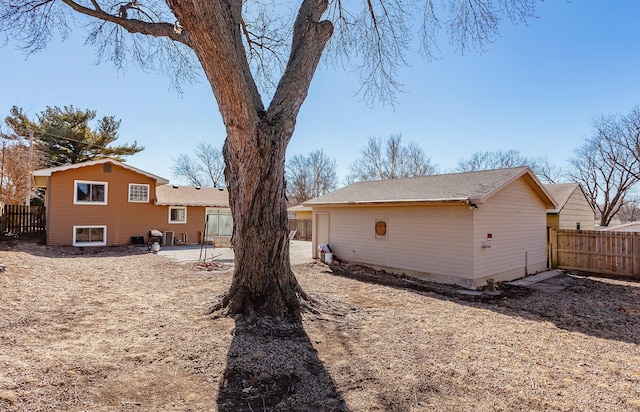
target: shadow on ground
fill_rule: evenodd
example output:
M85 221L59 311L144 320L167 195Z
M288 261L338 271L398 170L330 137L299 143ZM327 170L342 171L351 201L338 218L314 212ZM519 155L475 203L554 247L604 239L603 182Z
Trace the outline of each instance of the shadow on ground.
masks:
M21 251L36 256L55 258L80 257L104 257L125 256L137 254L152 253L147 251L145 247L140 247L140 245L112 246L83 247L65 246L48 246L36 238L19 237L4 237L0 239L0 251Z
M250 324L243 321L236 322L233 341L228 352L226 369L219 388L218 408L221 411L348 411L346 404L320 359L302 325L299 321L288 322L265 320L258 320Z
M630 279L622 279L579 272L567 272L573 279L567 287L555 292L540 291L503 283L499 284L501 294L493 295L486 294L474 295L459 294L460 286L435 283L404 276L399 276L357 265L353 266L331 265L331 274L413 291L420 294L429 293L433 296L467 305L472 305L512 316L518 316L528 320L551 322L557 327L564 330L586 334L595 337L640 345L640 283Z

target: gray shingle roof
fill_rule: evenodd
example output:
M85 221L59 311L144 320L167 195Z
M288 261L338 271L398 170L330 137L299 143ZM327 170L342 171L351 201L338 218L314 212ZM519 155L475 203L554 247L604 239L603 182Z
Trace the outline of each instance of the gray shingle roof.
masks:
M199 188L188 186L161 185L156 187L156 205L183 206L196 206L219 207L229 207L229 197L227 189L213 188L209 187Z
M481 203L509 183L523 176L527 176L529 181L551 207L553 206L553 201L544 190L535 176L528 167L517 167L482 171L445 174L420 177L359 182L347 186L322 196L307 201L303 205L310 206L329 204L365 204L411 202L466 202Z
M559 213L564 207L570 198L577 189L583 192L585 199L587 198L583 191L582 187L579 183L575 182L570 183L556 184L545 184L544 187L547 191L554 199L557 205L555 209L548 210L548 212L553 213ZM593 205L591 205L587 199L587 202L593 210Z
M579 184L575 182L570 183L558 184L545 184L544 187L554 199L557 204L557 208L553 210L558 213L564 206L568 200L574 192L579 186Z

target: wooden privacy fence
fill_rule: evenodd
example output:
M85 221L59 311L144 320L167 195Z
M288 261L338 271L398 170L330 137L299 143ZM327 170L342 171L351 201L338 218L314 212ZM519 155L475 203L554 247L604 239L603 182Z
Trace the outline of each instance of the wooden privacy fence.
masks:
M36 233L41 232L45 230L45 206L5 205L4 205L0 212L0 234L5 235L16 235Z
M289 230L295 230L297 231L293 239L299 240L303 240L308 241L312 240L312 219L289 219Z
M601 231L585 230L550 229L549 238L551 266L556 268L625 276L640 279L640 233L634 232Z

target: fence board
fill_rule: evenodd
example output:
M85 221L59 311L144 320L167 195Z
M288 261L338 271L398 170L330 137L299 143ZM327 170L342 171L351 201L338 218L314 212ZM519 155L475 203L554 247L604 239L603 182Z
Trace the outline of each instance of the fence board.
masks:
M312 219L289 219L289 230L297 230L296 235L295 233L294 239L299 240L303 240L308 241L312 240Z
M551 229L550 236L551 262L553 267L565 269L616 275L640 278L640 264L639 260L640 242L640 234L633 232L599 231L556 229Z
M5 205L0 211L0 233L6 235L12 235L31 234L41 232L45 230L45 206L10 205Z

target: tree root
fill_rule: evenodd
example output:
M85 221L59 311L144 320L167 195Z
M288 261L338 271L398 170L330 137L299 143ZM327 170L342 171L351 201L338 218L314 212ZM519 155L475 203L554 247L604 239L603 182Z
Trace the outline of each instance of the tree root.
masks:
M275 313L264 310L271 301L261 301L257 302L253 301L247 305L244 300L248 298L242 293L247 293L245 288L238 287L232 288L226 293L216 296L213 303L203 311L203 315L211 315L215 314L218 317L232 317L236 320L243 320L249 322L253 322L256 318L265 316L270 317L300 319L302 314L308 312L318 315L321 313L316 309L316 303L296 282L293 293L295 301L293 305L281 305L284 307L277 313Z

